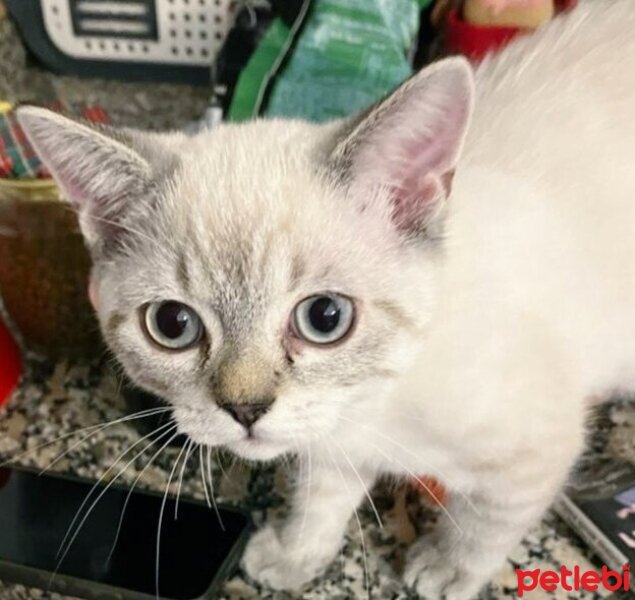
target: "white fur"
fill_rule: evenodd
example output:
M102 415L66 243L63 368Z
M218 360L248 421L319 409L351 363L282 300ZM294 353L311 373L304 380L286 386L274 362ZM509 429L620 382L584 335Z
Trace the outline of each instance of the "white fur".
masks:
M587 402L593 395L635 385L635 34L635 5L628 0L581 5L577 12L484 64L476 73L476 109L450 200L445 262L442 269L440 301L415 365L381 402L373 398L367 411L358 405L346 418L353 420L333 434L355 465L400 474L432 473L454 490L448 513L433 540L422 539L412 550L405 578L427 597L471 598L500 564L505 555L550 503L582 447ZM282 588L323 549L339 516L316 505L304 537L306 547L302 555L281 549L277 572L259 565L258 556L266 554L268 563L276 563L270 547L260 547L268 533L255 538L244 559L249 571ZM359 499L363 498L362 484L344 463L348 484ZM293 518L281 535L293 537ZM324 479L338 476L327 470Z
M474 113L446 207L441 196L444 173L434 173L436 219L446 218L442 245L406 243L391 221L388 197L396 172L413 179L411 164L399 170L419 136L440 130L446 155L434 164L452 168L470 103L464 68L455 60L428 73L448 73L447 87L427 89L425 71L388 101L388 120L374 112L381 134L343 148L352 152L353 183L345 196L316 171L342 123L319 126L280 120L225 127L188 139L176 135L132 140L132 145L163 180L150 188L154 204L140 192L131 215L117 215L117 226L131 235L104 259L93 246L99 315L106 337L131 377L172 401L180 429L199 443L226 446L244 458L264 460L295 451L312 475L298 484L289 521L280 527L270 523L251 540L243 561L248 574L276 588L298 588L320 573L337 553L348 518L379 475L435 476L449 488L452 498L432 539L422 539L411 549L405 579L426 597L461 600L473 597L553 499L582 448L589 398L614 388L635 388L635 5L632 0L599 0L584 5L486 62L476 71ZM358 325L348 341L330 349L310 347L287 334L288 318L297 302L324 289L343 292L358 302ZM164 299L181 300L195 309L209 331L208 371L201 368L200 349L168 354L149 343L139 327L139 306ZM215 403L210 376L246 396L272 385L271 373L288 369L272 409L255 425L252 436ZM51 141L84 138L86 130L27 110L20 119L63 185L73 148L57 159ZM92 174L104 152L87 150L105 144L101 138L82 145L84 171ZM99 213L94 198L75 197L91 245L90 215ZM437 116L457 127L438 129L413 120L422 104L421 119ZM187 259L189 286L187 294L175 274L179 257ZM303 276L291 286L294 259L303 258ZM118 155L134 178L138 156ZM449 98L449 122L439 98ZM285 352L295 360L292 370L285 362ZM99 196L108 198L104 176Z

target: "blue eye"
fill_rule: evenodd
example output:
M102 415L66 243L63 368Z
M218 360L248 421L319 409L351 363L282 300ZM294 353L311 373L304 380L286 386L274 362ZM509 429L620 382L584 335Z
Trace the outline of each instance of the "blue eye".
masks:
M330 344L340 340L350 331L354 320L355 311L353 302L347 297L336 294L314 295L300 302L294 309L293 322L295 331L298 336L311 343L323 345Z
M187 305L176 301L165 301L149 304L145 309L145 326L148 334L153 341L165 348L176 350L182 350L190 347L200 340L203 332L203 325L197 313Z

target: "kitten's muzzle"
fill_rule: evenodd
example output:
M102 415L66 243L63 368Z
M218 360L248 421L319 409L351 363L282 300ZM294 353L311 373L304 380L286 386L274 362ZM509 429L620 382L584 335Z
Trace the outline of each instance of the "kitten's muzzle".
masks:
M250 430L254 423L268 411L272 403L271 401L264 401L266 402L246 403L223 403L219 404L220 407L231 415L238 423L242 425L248 430Z

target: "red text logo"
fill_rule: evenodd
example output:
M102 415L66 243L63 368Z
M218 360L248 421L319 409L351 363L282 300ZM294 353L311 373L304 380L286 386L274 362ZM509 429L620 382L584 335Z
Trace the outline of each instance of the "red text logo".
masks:
M518 596L522 597L525 592L534 590L538 588L545 591L554 591L559 587L567 591L577 591L581 590L596 591L601 586L608 591L629 590L630 582L630 567L627 563L620 572L609 570L607 566L603 566L600 573L593 571L581 571L578 565L571 570L562 565L559 571L547 570L543 572L539 569L527 570L516 569L518 585Z

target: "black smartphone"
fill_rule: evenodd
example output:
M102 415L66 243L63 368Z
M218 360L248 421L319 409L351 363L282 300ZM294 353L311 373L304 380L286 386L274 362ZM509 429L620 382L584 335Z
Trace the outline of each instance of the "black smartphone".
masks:
M251 527L251 520L247 513L230 507L218 506L218 513L203 503L180 500L175 519L175 499L158 494L139 491L130 492L125 487L97 487L73 527L69 537L65 534L94 483L64 476L46 475L20 468L0 468L0 580L33 586L92 600L195 600L214 597L222 583L236 566ZM62 561L58 550L63 540L70 541L85 511L103 491L101 497L77 534ZM159 521L161 515L160 543L157 545Z

